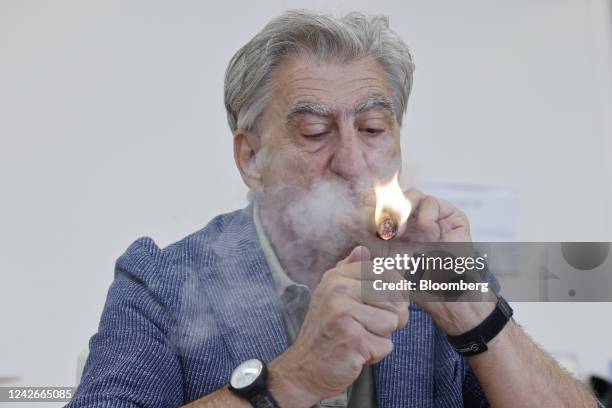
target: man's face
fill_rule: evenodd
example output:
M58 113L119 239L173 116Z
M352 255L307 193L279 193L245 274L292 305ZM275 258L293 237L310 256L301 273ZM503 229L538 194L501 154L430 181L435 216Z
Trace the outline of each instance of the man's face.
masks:
M260 165L264 192L284 190L285 194L294 195L289 191L309 191L317 181L329 182L344 186L353 195L371 194L373 183L377 181L387 181L399 167L400 155L399 129L394 111L392 95L383 69L375 59L370 57L342 64L331 64L303 58L293 57L287 59L278 68L274 76L275 92L259 120L257 128L265 155Z
M374 183L387 182L400 167L400 146L399 129L394 110L392 95L383 69L372 57L342 64L333 64L295 57L286 60L278 67L274 78L275 92L255 126L254 133L259 137L260 147L255 157L260 175L257 198L272 234L283 232L285 237L275 243L283 254L293 259L308 259L305 249L318 252L320 260L324 256L333 263L356 243L364 244L375 235L368 233L368 221L373 218L374 195Z

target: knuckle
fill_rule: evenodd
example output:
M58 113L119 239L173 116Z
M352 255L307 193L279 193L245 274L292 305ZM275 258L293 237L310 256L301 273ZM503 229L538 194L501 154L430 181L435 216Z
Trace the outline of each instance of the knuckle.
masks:
M351 350L356 351L362 354L368 349L367 341L358 328L351 324L347 324L343 327L341 343L348 349Z
M372 348L367 342L365 339L361 338L355 342L355 349L362 357L364 361L370 361L374 356L374 352L373 354Z
M385 338L380 341L380 343L376 349L375 353L374 358L378 359L382 359L383 358L392 352L393 348L393 342L389 339Z
M355 343L355 350L357 350L363 357L366 361L370 359L371 358L371 354L370 350L368 346L364 340L360 340Z
M322 329L323 336L329 338L334 337L339 327L338 321L333 319L328 319L324 320L321 327Z
M337 295L346 294L350 293L352 288L349 284L344 281L343 281L338 280L331 284L329 289L331 293L332 294Z
M393 351L393 342L389 339L384 339L382 345L382 349L383 357L389 354Z
M346 302L341 299L334 297L328 300L328 314L332 320L337 320L348 315L349 313L349 309L347 306Z
M325 329L328 333L332 333L334 337L340 340L339 343L344 344L349 344L350 342L346 340L351 331L351 323L349 319L345 318L330 318L325 324Z
M350 370L355 373L359 372L362 368L366 361L369 361L362 354L358 353L353 353L348 359L348 365Z
M362 349L365 344L364 339L356 329L349 325L347 325L343 332L344 336L344 340L349 344L355 347L360 350Z
M393 332L397 329L399 321L399 317L395 314L391 313L386 313L382 327L382 331L381 335L385 337L391 336Z

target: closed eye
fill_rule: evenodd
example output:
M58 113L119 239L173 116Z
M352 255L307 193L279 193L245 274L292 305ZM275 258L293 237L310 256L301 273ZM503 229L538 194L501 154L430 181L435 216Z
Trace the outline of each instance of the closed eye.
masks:
M367 133L369 135L377 135L384 132L384 129L374 128L373 128L367 127L369 128L360 128L359 131Z
M322 133L310 134L302 134L302 138L303 137L307 139L311 139L314 140L319 139L328 134L330 132L320 132Z

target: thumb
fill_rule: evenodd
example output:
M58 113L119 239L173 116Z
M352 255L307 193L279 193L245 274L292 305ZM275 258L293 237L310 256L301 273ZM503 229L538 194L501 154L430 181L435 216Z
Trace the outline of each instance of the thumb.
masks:
M351 252L341 263L350 263L370 260L370 252L368 248L360 245L355 247Z

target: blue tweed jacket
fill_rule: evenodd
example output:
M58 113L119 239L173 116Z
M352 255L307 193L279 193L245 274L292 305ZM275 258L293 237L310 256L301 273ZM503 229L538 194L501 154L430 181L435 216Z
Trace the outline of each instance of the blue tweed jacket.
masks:
M136 240L117 261L114 280L109 290L98 331L89 342L90 351L78 389L67 407L177 407L199 398L225 385L234 367L244 360L256 357L268 362L288 348L284 325L273 287L269 269L258 241L252 217L252 205L245 209L218 216L203 229L163 249L158 248L151 238ZM377 400L380 408L415 407L484 407L488 405L477 379L464 360L450 346L444 334L418 305L410 304L410 324L393 335L394 349L389 356L373 367Z

